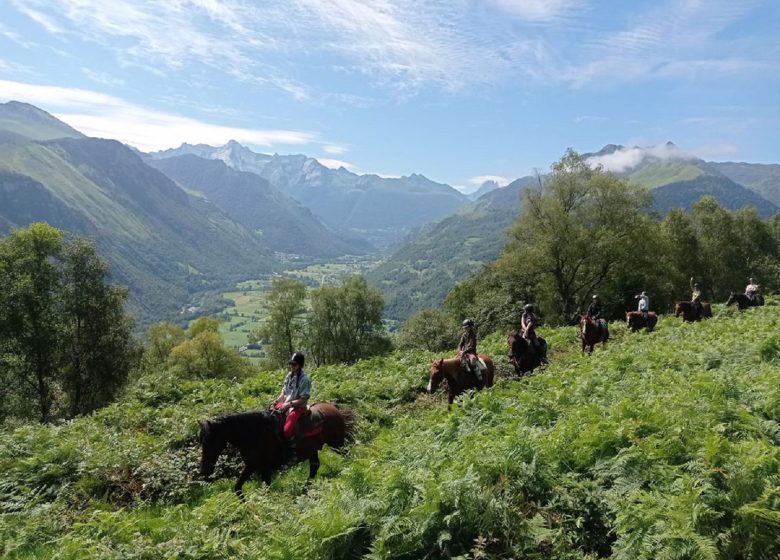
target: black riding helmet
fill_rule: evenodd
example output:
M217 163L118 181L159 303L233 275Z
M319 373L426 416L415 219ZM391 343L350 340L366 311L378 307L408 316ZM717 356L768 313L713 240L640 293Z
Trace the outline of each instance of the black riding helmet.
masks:
M303 367L305 362L305 357L303 353L295 351L289 360L288 364L296 363Z
M529 303L530 304L526 304L523 308L524 311L528 312L532 312L534 311L534 307L533 305Z
M462 322L462 327L465 328L473 328L474 326L474 322L472 319L468 318Z

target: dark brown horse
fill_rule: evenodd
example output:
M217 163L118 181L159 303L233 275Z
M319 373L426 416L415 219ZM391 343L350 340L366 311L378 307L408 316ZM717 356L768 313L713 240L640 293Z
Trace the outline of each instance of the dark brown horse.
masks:
M468 389L481 389L473 373L467 372L463 366L460 357L451 359L441 359L432 361L427 389L427 393L434 393L438 388L445 378L448 386L448 405L452 404L455 397ZM480 353L480 357L488 369L483 373L483 387L492 387L494 379L494 365L492 359L486 354Z
M533 373L534 368L542 366L546 363L547 344L543 337L538 337L539 345L538 349L534 348L531 343L516 331L509 334L507 341L509 361L513 366L517 375L521 376Z
M265 483L270 484L272 474L284 465L284 444L281 439L280 414L270 411L259 411L225 415L200 422L199 440L202 446L202 456L200 464L200 474L207 478L213 473L217 460L228 444L237 448L244 462L244 466L234 486L235 493L242 498L242 487L254 472L258 472ZM310 469L307 484L315 477L320 465L318 453L325 444L335 449L340 449L348 442L353 440L354 420L352 413L327 403L318 403L311 406L309 414L298 422L307 423L309 427L302 427L303 434L297 438L295 462L309 461Z
M682 315L683 322L690 322L699 321L703 319L712 317L711 305L707 302L701 301L701 315L697 314L696 309L690 301L681 301L675 303L675 317Z
M605 322L600 323L584 314L580 316L579 324L580 328L580 334L582 345L582 354L588 346L588 353L592 354L595 344L600 343L605 344L609 337L608 327Z
M764 298L758 293L753 300L743 293L737 293L731 292L729 298L726 303L727 307L732 304L736 303L740 311L749 307L764 306Z
M657 322L657 314L654 312L648 312L648 318L646 321L641 312L635 311L626 312L626 317L627 325L631 332L636 332L642 328L646 328L647 332L652 332Z

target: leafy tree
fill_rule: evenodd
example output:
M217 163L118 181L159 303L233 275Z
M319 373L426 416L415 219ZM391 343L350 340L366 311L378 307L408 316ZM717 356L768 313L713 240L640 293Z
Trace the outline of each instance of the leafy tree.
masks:
M124 384L135 361L136 351L131 334L133 322L124 312L128 291L123 287L106 285L105 281L108 274L108 264L98 254L93 242L79 238L66 246L63 256L61 301L62 339L60 345L60 355L62 382L69 401L69 412L71 416L89 412L113 400L117 392Z
M510 231L511 238L501 257L503 268L523 272L526 276L538 278L536 299L541 300L559 321L569 321L578 309L582 309L592 293L600 287L614 274L629 264L652 231L650 218L647 214L651 199L647 192L597 168L593 169L579 154L569 149L559 162L553 164L551 172L540 188L526 191L524 209Z
M306 286L302 282L281 277L273 278L271 287L266 299L269 312L264 325L259 329L250 334L250 342L262 339L269 339L270 343L265 348L268 359L272 365L284 365L297 347L301 346L305 324L303 316L305 310L304 303L306 295Z
M147 340L143 360L144 369L156 368L165 364L173 348L185 341L186 335L183 329L177 325L169 322L163 322L150 326L147 333Z
M31 407L42 422L50 420L55 403L55 386L57 379L57 344L59 337L59 325L56 308L59 285L59 271L54 260L62 251L62 235L60 231L44 223L35 223L25 229L16 230L0 241L0 300L0 351L4 354L0 360L7 368L6 375L16 399L13 406L24 416Z
M391 344L385 333L382 317L383 302L381 294L376 290L369 287L363 277L356 276L345 279L340 286L324 286L311 292L312 310L308 325L310 352L316 364L335 363L339 362L350 363L367 356L384 353L390 349Z
M411 317L401 326L397 339L398 347L408 349L421 349L433 352L450 350L456 345L458 338L457 321L453 316L436 309L428 308L422 310Z
M202 333L207 332L218 333L221 320L215 317L203 316L194 320L187 330L187 336L193 339Z

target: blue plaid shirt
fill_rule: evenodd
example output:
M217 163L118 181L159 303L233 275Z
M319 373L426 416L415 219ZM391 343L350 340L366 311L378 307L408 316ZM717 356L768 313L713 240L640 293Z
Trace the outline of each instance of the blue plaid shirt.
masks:
M302 398L306 398L310 397L311 389L311 383L309 377L302 368L297 375L290 371L285 378L283 391L284 395L284 401L288 402Z

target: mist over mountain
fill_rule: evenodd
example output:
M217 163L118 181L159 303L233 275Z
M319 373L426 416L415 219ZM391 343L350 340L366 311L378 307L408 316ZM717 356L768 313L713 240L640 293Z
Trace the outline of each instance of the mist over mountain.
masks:
M422 229L367 275L370 282L381 290L386 300L386 315L397 320L404 320L420 309L439 306L454 285L478 270L482 264L495 259L504 243L504 232L518 216L521 208L522 189L536 185L543 178L529 176L517 180L503 188L485 187L489 192L450 216ZM769 200L772 196L780 198L780 165L732 164L710 163L686 153L671 142L648 148L634 147L628 148L615 144L607 145L597 152L582 154L587 161L650 189L655 210L663 215L672 208L682 208L687 211L704 195L712 196L725 208L755 207L764 218L780 212L780 208ZM744 180L746 184L741 184L728 177L727 172Z
M306 207L281 192L260 176L230 168L220 159L205 159L193 153L164 159L147 158L147 163L161 171L189 190L200 192L235 220L261 236L265 244L279 252L292 253L311 258L333 258L349 254L365 254L376 250L371 245L363 240L337 233L323 223Z
M179 148L150 154L154 158L162 159L187 154L210 159L218 159L234 169L254 173L262 177L279 190L303 204L332 229L360 236L377 246L385 247L401 239L410 230L450 214L469 201L467 197L448 185L437 183L417 174L398 178L383 178L376 175L358 175L343 168L331 169L319 163L316 159L303 155L275 155L258 154L236 142L232 141L221 147L184 145Z

